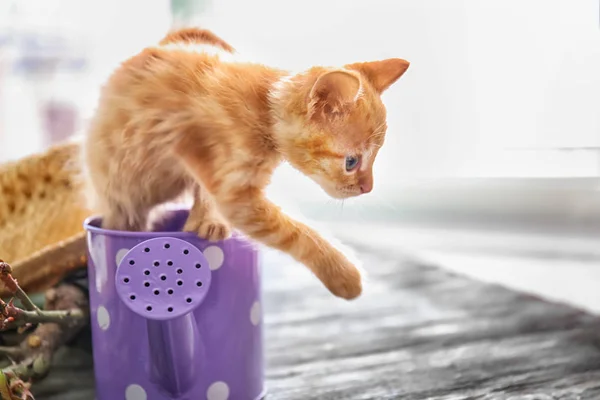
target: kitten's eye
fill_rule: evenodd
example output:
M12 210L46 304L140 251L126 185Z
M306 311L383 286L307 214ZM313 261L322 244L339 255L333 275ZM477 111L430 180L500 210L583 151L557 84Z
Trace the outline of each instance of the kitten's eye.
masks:
M355 156L347 156L345 160L345 165L346 171L350 172L351 171L357 167L359 163L359 157Z

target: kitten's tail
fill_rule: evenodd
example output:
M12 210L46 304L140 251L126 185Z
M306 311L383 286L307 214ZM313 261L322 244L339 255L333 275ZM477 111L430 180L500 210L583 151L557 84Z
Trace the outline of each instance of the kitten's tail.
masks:
M86 244L82 221L91 214L83 194L83 182L79 160L81 144L75 139L52 147L41 153L28 156L19 160L0 165L0 258L12 265L15 277L25 290L43 290L60 281L66 272L86 265Z
M231 45L209 30L192 27L183 28L170 31L159 43L162 46L170 44L199 44L216 46L230 53L234 53L235 49Z

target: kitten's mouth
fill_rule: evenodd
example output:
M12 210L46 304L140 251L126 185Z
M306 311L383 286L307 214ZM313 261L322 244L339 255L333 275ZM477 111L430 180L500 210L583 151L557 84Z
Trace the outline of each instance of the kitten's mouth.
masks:
M360 192L354 192L346 194L345 194L343 198L345 199L350 198L361 196L363 194Z
M343 188L341 189L335 189L334 191L330 192L326 190L331 197L338 199L346 199L359 196L362 194L359 190L355 190Z
M337 187L325 180L321 177L317 175L308 175L314 181L332 198L341 200L361 195L360 189L351 186L347 186Z

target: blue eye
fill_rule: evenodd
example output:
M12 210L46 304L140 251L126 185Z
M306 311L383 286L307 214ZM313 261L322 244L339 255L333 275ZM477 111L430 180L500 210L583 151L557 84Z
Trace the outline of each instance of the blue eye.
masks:
M347 156L345 160L345 163L346 171L352 171L358 165L359 161L359 157L355 156Z

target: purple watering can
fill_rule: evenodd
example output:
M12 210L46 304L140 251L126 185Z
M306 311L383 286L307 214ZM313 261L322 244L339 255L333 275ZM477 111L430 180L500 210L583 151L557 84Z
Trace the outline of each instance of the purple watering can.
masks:
M100 217L88 218L84 224L88 239L88 261L93 350L97 400L251 400L264 398L263 336L261 319L261 290L257 249L239 234L217 243L200 239L194 234L181 231L188 214L186 209L173 210L156 232L126 232L100 229Z

